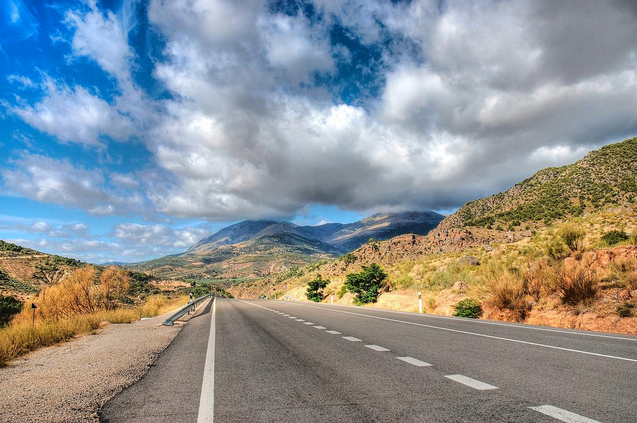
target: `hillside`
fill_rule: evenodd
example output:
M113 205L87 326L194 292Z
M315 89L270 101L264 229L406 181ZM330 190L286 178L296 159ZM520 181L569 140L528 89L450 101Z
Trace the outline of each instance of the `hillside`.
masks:
M0 295L7 296L12 296L22 300L28 296L38 292L44 287L56 284L70 272L86 264L77 260L43 253L0 240Z
M444 230L455 227L478 226L488 228L505 228L511 230L520 225L547 225L558 219L567 219L599 210L608 205L621 205L634 202L637 195L637 137L615 144L606 146L596 151L591 152L578 162L570 165L542 170L506 191L489 197L469 202L448 218L440 225L439 230Z

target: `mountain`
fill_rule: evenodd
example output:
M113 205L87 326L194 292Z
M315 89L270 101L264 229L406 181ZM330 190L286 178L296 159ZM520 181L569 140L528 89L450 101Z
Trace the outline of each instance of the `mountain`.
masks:
M340 230L335 232L323 240L328 243L337 247L342 251L346 252L356 249L365 243L371 238L377 240L386 240L399 235L408 234L426 235L430 231L436 227L445 217L432 211L426 211L424 212L409 212L385 214L375 214L360 221L348 225L344 225Z
M223 245L230 245L249 240L253 238L261 231L272 225L276 225L276 221L261 220L257 221L244 221L222 229L215 233L201 240L196 244L190 248L187 252L197 252L201 253Z
M229 280L233 283L256 279L286 272L294 268L334 258L360 246L372 238L376 240L388 239L394 235L408 233L425 234L435 227L443 219L442 215L428 211L398 213L376 214L357 222L347 224L331 223L315 226L300 226L290 222L265 220L253 221L245 221L229 226L202 240L188 249L185 253L133 265L130 268L150 273L158 277L174 279L222 279Z
M375 214L357 222L347 224L333 223L314 226L299 226L289 222L282 222L264 220L258 221L245 221L229 226L202 240L187 250L186 254L205 254L222 245L232 245L266 236L271 236L281 234L292 234L310 241L319 241L326 244L322 247L325 252L339 252L344 253L359 247L370 239L383 240L402 234L409 233L424 235L437 226L444 217L432 211L412 212Z
M637 197L637 137L603 147L599 150L590 152L582 159L574 164L544 169L506 191L489 197L469 202L441 223L439 230L463 227L507 228L511 230L524 222L533 225L541 224L545 225L558 219L566 219L599 210L608 205L622 205L628 203L633 204Z

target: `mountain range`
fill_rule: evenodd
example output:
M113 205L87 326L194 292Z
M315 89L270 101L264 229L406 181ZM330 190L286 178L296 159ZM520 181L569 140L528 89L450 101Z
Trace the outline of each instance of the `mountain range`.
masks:
M151 273L157 277L175 279L181 278L194 279L229 279L237 283L281 273L297 267L323 260L335 258L359 247L370 240L386 240L398 235L410 233L424 235L433 230L445 217L432 211L395 213L375 214L356 222L346 224L338 223L330 223L314 226L301 226L285 221L263 220L241 222L222 229L203 239L183 253L132 265L134 269Z
M424 235L434 228L443 220L444 216L432 211L411 212L380 214L375 214L356 222L347 224L337 223L330 223L313 226L301 226L285 221L260 220L256 221L245 221L229 226L202 240L187 250L186 254L204 254L220 246L236 244L265 237L282 236L293 236L299 241L303 241L322 249L326 252L337 252L344 253L359 247L371 238L378 240L385 240L401 234L410 233Z

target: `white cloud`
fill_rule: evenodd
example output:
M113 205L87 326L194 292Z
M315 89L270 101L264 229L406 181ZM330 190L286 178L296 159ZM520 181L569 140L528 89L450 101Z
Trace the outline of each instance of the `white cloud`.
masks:
M44 98L33 106L23 105L12 108L12 111L33 127L58 138L62 141L72 143L77 143L90 146L104 146L104 136L120 140L127 140L135 131L134 124L129 117L116 111L111 105L97 95L92 94L85 88L80 86L70 87L63 83L59 83L50 78L46 77L42 87L45 94Z
M74 55L89 57L100 65L102 69L114 76L121 81L129 81L131 74L131 66L133 53L128 44L127 35L113 13L109 11L104 13L97 7L95 0L88 0L89 12L83 13L77 10L71 10L66 13L65 18L66 24L75 30L71 42Z
M82 209L96 215L119 214L134 212L142 214L147 205L147 200L138 193L112 191L105 183L106 181L101 171L75 166L68 160L59 160L23 152L18 159L13 161L13 166L0 170L4 185L8 189L10 194L18 195L41 202L59 204L66 207Z

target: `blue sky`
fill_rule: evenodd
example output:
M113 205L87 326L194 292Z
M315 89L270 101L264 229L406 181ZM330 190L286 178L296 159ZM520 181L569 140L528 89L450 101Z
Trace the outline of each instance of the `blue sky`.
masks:
M286 218L301 224L354 221L373 212L426 209L450 212L469 200L501 191L543 167L572 163L594 148L637 135L637 9L632 1L498 1L180 0L50 1L5 0L0 13L0 238L44 251L96 262L137 261L179 252L227 224L245 219Z

